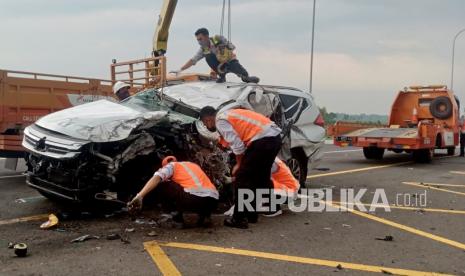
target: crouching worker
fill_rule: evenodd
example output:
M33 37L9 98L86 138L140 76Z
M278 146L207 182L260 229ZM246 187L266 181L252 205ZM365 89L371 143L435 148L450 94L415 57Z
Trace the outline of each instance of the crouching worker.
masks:
M157 197L161 199L162 206L172 205L177 213L172 219L179 227L184 225L183 212L190 212L197 213L199 217L197 223L198 226L207 226L212 223L210 216L217 206L219 195L217 189L207 176L197 164L190 162L178 162L174 156L168 156L162 160L162 166L146 184L138 194L128 204L129 211L142 209L143 198L153 190L157 193Z
M282 214L280 204L284 204L291 200L294 200L297 196L300 186L299 181L293 176L291 171L287 165L283 161L276 157L271 169L271 179L273 183L273 190L274 196L270 197L276 200L274 204L271 205L271 211L267 214L263 215L267 217L272 217L277 216Z

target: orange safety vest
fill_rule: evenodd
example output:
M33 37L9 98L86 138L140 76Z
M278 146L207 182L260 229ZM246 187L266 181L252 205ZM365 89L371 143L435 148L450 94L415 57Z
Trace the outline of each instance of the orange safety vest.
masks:
M251 143L252 139L264 131L272 122L271 120L263 115L250 110L242 109L232 109L224 112L219 115L217 119L226 119L232 126L240 138L247 146Z
M276 158L275 163L278 167L276 171L271 176L275 193L288 195L291 194L295 194L298 190L300 188L300 184L298 180L294 178L288 166L282 161L278 158Z
M195 195L203 197L212 197L218 200L219 196L217 189L208 177L198 165L194 163L190 162L172 162L174 170L171 180L176 183L182 186L186 192Z

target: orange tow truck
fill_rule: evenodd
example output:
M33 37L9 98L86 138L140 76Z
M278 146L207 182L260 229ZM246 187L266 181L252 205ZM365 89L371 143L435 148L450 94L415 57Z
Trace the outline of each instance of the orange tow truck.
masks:
M334 126L334 144L343 147L350 146L363 147L364 156L368 159L382 159L386 150L398 153L406 152L411 153L414 160L420 163L427 163L431 162L435 149L447 149L448 155L454 155L456 147L459 143L459 101L445 85L433 85L429 86L411 86L399 92L391 108L388 125L383 127L367 128L362 125L341 122L337 122Z

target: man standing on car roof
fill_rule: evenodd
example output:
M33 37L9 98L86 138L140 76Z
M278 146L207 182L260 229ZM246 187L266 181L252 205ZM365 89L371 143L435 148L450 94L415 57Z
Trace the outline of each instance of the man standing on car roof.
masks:
M281 129L272 121L268 118L256 112L244 109L232 109L224 111L219 114L212 106L206 106L200 110L200 118L207 128L211 131L217 130L221 137L222 145L227 144L236 156L236 164L232 170L232 174L235 178L234 183L235 187L235 205L233 217L225 219L224 223L226 226L240 228L248 228L248 222L255 223L258 219L257 211L240 210L239 199L238 194L241 189L249 189L253 191L255 196L255 190L263 188L271 190L273 186L270 178L272 165L281 147ZM256 207L255 201L252 201L252 208Z
M140 210L145 196L153 190L157 192L159 197L162 201L162 205L166 206L174 204L177 213L173 218L174 223L179 226L184 226L183 212L190 211L198 214L199 218L197 222L197 226L207 226L211 223L210 216L216 207L219 196L217 189L200 167L196 164L191 162L178 162L174 156L168 156L162 160L162 166L146 184L142 189L128 204L129 210Z
M200 28L195 33L196 38L200 46L200 48L193 58L192 58L183 65L180 70L174 72L176 73L185 70L196 64L200 60L205 57L207 63L214 72L219 75L217 82L222 83L226 81L225 77L227 72L231 72L235 74L245 82L259 83L259 78L252 76L250 76L243 66L238 61L234 52L235 46L223 36L217 35L209 38L209 31L205 28Z

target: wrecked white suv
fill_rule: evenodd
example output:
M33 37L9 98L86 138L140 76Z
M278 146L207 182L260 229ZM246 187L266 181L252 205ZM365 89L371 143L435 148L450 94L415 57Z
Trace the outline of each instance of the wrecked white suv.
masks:
M252 109L269 117L283 129L283 146L279 156L288 163L295 176L304 184L306 179L308 168L315 166L321 157L320 148L325 135L324 122L311 95L294 88L239 83L189 82L157 89L146 89L120 103L102 100L59 111L43 117L24 131L23 146L28 150L27 161L28 169L27 184L49 198L82 201L93 198L95 194L105 191L116 192L119 198L124 200L138 191L160 166L161 158L167 155L175 155L181 160L188 160L198 163L221 190L230 182L230 153L217 147L218 134L209 132L197 118L200 108L209 105L221 110L237 107Z

